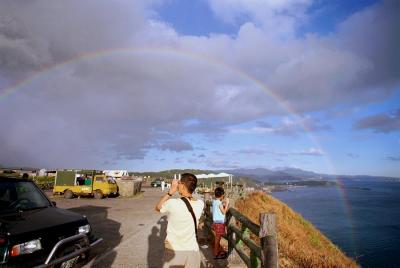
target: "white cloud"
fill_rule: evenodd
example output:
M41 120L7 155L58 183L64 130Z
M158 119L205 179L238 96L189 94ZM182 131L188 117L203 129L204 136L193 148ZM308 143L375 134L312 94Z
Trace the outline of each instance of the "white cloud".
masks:
M240 128L234 127L230 129L230 132L236 134L272 134L284 136L295 136L305 132L327 131L331 130L331 127L325 124L321 123L318 119L307 116L299 117L295 119L292 119L288 117L284 117L279 124L273 125L267 122L262 121L258 122L257 126L248 128Z
M211 8L217 16L227 23L235 23L243 21L252 21L260 25L267 34L273 35L281 37L293 36L297 24L298 24L306 19L306 10L311 4L312 0L286 0L282 1L270 0L208 0Z
M261 155L270 154L280 156L287 156L285 157L301 155L304 156L322 156L326 155L326 152L319 148L311 147L303 150L281 151L273 150L261 147L248 147L241 149L234 152L235 154L250 155L260 156Z

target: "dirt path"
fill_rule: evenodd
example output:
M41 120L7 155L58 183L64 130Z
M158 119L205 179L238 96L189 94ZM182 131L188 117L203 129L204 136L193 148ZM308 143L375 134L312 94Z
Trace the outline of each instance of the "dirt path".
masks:
M167 221L165 216L154 211L155 204L162 195L160 188L144 188L142 193L138 196L133 198L108 198L100 200L89 198L84 198L67 200L61 197L57 197L51 198L57 202L57 207L68 209L86 215L93 228L93 233L98 237L102 237L105 241L92 251L95 257L85 266L91 267L162 267L163 244L166 234ZM215 262L213 261L210 248L202 249L203 261L203 267L227 267L227 260Z

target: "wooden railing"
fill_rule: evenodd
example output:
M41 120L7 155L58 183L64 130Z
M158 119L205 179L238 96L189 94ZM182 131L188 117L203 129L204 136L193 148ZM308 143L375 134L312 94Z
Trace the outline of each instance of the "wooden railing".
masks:
M227 233L225 237L228 242L228 254L232 254L233 248L248 267L277 268L278 266L278 252L276 230L276 219L275 214L260 213L260 225L255 224L242 214L233 208L229 208L226 217ZM205 212L205 225L206 231L212 234L211 230L212 224L211 201L206 201ZM251 233L259 238L259 243L255 241L251 238Z

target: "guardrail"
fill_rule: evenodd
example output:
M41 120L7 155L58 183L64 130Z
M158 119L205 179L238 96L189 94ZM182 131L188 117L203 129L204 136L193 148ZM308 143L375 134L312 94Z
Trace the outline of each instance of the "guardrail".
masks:
M229 208L226 217L227 233L225 237L228 242L228 254L231 254L233 248L248 267L278 268L278 253L276 227L276 218L275 214L260 213L259 219L261 223L258 225L253 222L234 208ZM205 226L207 232L211 233L212 222L211 201L206 201L205 212ZM252 239L251 237L251 233L259 238L259 242Z

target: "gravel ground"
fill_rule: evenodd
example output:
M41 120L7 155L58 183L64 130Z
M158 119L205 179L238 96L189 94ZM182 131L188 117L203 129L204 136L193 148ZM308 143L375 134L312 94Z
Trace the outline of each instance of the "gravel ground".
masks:
M141 194L132 198L107 198L99 200L92 198L81 198L67 199L57 196L53 197L51 193L48 194L52 200L57 202L58 207L71 210L87 216L96 237L101 237L105 240L93 250L91 254L92 258L86 267L162 267L163 248L167 225L166 216L155 211L154 208L157 202L162 195L160 188L143 188ZM207 248L202 248L202 267L227 267L229 263L225 260L214 261L211 252L211 246ZM229 267L240 267L243 265L230 265Z

